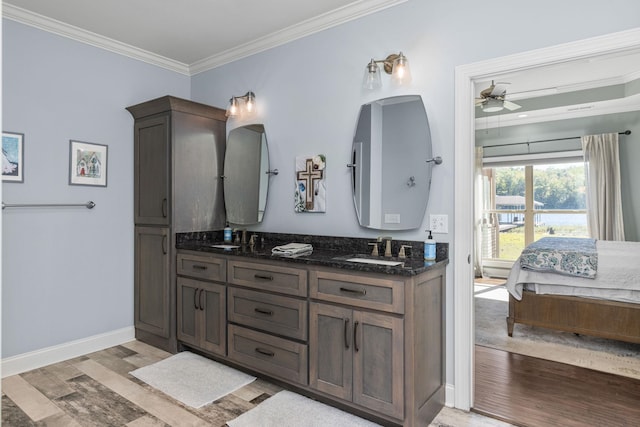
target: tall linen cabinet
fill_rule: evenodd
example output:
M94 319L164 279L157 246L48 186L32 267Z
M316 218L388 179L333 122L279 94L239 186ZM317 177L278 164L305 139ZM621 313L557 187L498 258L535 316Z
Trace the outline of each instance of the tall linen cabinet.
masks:
M210 231L223 229L225 222L222 176L225 147L226 125L225 110L170 96L165 96L126 108L134 117L134 218L135 228L134 251L134 322L136 338L175 354L177 350L176 327L176 233Z

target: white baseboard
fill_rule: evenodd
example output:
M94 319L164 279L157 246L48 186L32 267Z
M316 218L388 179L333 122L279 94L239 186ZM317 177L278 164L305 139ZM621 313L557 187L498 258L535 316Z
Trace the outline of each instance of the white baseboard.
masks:
M3 378L62 361L131 341L135 339L135 331L133 326L124 328L53 346L38 350L2 359L1 366L1 377Z
M455 407L454 385L452 384L447 383L446 385L445 383L445 406L450 407Z

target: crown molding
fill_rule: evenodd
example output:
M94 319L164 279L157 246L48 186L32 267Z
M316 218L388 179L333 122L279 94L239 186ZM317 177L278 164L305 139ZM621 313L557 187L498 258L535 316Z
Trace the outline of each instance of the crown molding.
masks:
M407 0L362 0L292 26L218 54L190 64L185 64L80 28L3 2L2 9L3 17L52 33L119 54L189 76L200 73L295 40L379 11L406 2Z
M190 65L190 71L192 75L200 73L217 67L249 56L287 43L324 30L405 2L408 0L380 0L366 1L362 0L294 25L266 36L241 45L205 59L197 61Z
M189 68L187 64L181 63L170 59L118 41L62 22L15 6L7 3L3 3L2 8L3 17L27 25L52 33L119 54L189 76Z

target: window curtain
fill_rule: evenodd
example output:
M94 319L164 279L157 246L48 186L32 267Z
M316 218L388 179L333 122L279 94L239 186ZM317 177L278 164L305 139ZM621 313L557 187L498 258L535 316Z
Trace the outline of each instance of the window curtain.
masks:
M582 146L584 154L587 188L588 225L591 237L601 240L625 240L622 209L618 133L609 133L611 134L587 135L582 137Z
M474 232L475 236L474 243L474 265L475 277L483 277L482 255L483 229L483 208L484 204L483 197L483 147L476 147L475 153L474 176Z

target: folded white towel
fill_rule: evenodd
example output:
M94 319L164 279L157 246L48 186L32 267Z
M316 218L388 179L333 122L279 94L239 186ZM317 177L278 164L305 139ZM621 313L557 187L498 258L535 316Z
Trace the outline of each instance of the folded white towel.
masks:
M313 252L313 248L311 244L297 243L290 243L288 244L274 247L272 250L272 255L285 256L296 256L307 255Z

